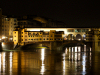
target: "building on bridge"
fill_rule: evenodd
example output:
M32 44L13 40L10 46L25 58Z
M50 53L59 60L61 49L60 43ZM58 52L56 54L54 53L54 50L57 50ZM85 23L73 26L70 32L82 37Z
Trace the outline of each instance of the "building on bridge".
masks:
M71 40L86 40L86 31L91 31L91 29L89 28L22 28L24 29L19 28L15 28L15 30L13 32L13 40L15 44L19 43L22 44L20 43L24 44L26 42L36 42L51 41L56 41Z
M33 31L29 31L28 28L23 29L17 28L16 28L14 32L13 30L13 39L15 46L16 44L20 45L24 45L26 43L34 42L38 42L51 41L63 41L63 37L64 31L58 31L54 30L46 31L36 31L38 30Z

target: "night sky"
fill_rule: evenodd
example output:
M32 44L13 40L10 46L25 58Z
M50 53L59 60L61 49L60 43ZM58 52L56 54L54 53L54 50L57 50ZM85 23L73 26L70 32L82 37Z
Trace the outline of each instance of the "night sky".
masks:
M65 22L68 26L73 27L100 27L100 10L99 6L100 8L99 2L94 2L87 0L72 0L74 1L68 0L0 0L0 6L2 9L4 15L18 15L16 16L21 15L36 15L45 17L54 19L55 20L61 21Z

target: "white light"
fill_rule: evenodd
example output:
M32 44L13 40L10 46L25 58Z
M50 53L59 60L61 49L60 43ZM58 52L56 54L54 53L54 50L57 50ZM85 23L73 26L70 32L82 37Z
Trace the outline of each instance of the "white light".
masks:
M4 46L4 43L2 41L2 46Z
M1 39L0 38L0 40L1 40Z
M83 35L83 37L86 37L86 35Z
M12 38L9 38L9 40L12 40Z
M2 38L3 39L5 39L4 35Z

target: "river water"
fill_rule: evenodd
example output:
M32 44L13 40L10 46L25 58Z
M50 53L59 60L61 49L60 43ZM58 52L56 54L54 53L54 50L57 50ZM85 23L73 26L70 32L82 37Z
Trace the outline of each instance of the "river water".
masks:
M62 51L62 50L53 51L44 49L38 49L23 51L15 51L17 50L9 51L11 50L7 51L4 51L0 52L0 75L100 75L100 52L91 52L91 47L89 51L87 51L83 50L82 52L80 51L78 52L70 51L70 49L68 46L66 49ZM80 46L79 48L81 48Z

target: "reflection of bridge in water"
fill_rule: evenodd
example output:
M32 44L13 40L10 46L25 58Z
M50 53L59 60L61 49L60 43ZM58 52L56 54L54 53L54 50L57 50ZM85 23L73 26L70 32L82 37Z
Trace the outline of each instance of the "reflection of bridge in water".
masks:
M27 48L34 49L36 47L47 47L51 50L63 50L67 47L70 47L68 48L72 47L73 48L72 51L77 52L75 50L77 45L78 46L82 46L82 50L83 48L84 50L83 46L87 45L86 44L86 41L84 40L65 40L61 42L56 41L48 42L39 42L35 43L37 42L33 43L25 43L24 47L22 48L27 49ZM78 47L77 49L79 49ZM80 51L82 51L81 49ZM29 46L30 46L30 47L29 48ZM74 49L74 47L75 47L75 48Z

